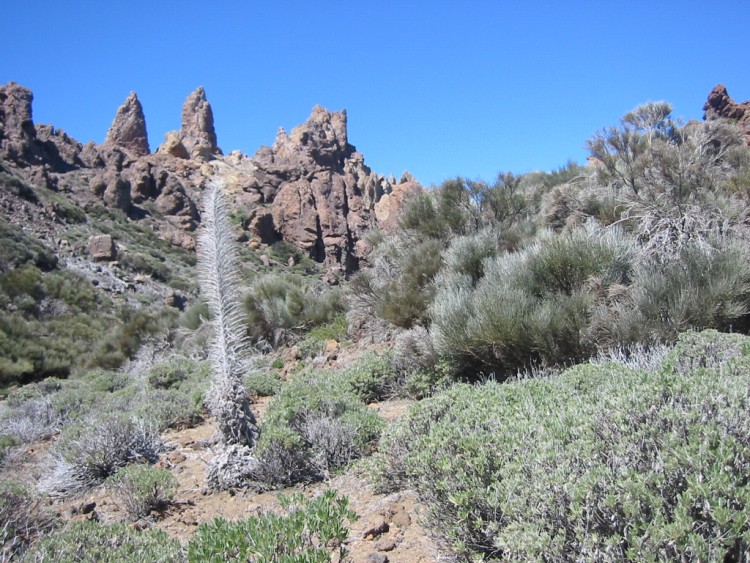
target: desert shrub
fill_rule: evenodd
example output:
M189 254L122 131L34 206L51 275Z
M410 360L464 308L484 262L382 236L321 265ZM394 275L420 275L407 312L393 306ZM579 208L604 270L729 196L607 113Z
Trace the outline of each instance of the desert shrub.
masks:
M679 254L679 261L671 260L667 263L643 265L636 276L633 300L634 308L662 340L674 340L679 332L692 329L714 328L724 330L748 328L746 318L750 309L750 267L744 247L736 244L724 244L710 250L691 245L684 248Z
M748 414L748 339L714 333L687 336L657 372L634 370L613 364L602 366L580 365L551 380L527 380L512 384L458 385L418 404L381 439L379 480L384 488L414 487L428 504L436 526L463 554L514 560L744 560L750 550L750 528L745 513L750 497L747 480L750 425ZM698 359L686 370L669 367L685 353ZM741 340L741 355L724 359L712 355L736 347Z
M340 291L315 284L299 276L291 274L267 274L259 277L252 284L245 301L245 307L247 311L247 323L251 328L252 336L257 339L264 338L278 344L289 336L300 333L315 326L328 323L343 311Z
M403 384L402 375L396 367L393 360L392 352L368 352L360 356L335 376L362 401L366 403L382 400L397 394Z
M333 340L339 341L346 337L348 329L348 325L346 315L341 313L333 317L328 323L313 327L308 333L306 337L320 341Z
M153 511L161 512L168 507L174 498L178 484L176 479L167 469L157 469L148 465L140 464L135 464L122 468L113 476L108 479L108 485L114 488L121 504L132 520L137 520L148 515Z
M57 523L51 514L47 513L42 507L40 501L29 492L26 487L18 483L10 481L0 481L0 560L9 561L13 556L21 554L29 545L45 534L50 532Z
M57 259L55 253L40 241L2 219L0 219L0 263L0 272L7 272L24 264L31 264L43 271L49 271L57 266Z
M20 441L12 435L0 434L0 464L11 449L20 443Z
M163 446L155 427L151 424L124 414L114 412L89 417L82 422L68 425L62 431L54 449L55 464L47 479L46 488L52 491L64 493L85 489L100 483L130 463L143 462L155 462Z
M50 437L59 431L65 419L64 415L59 412L48 396L39 396L28 400L14 406L0 414L0 434L9 436L21 443L33 442Z
M237 522L230 522L222 518L217 518L213 522L201 525L195 533L187 548L188 562L257 561L281 561L306 563L329 562L334 555L341 559L345 554L343 544L348 534L347 522L353 521L357 516L349 507L347 498L336 494L332 489L317 498L307 499L298 494L291 497L279 496L284 513L280 515L268 512Z
M115 369L119 367L128 359L134 357L142 342L153 335L166 332L176 321L177 313L173 308L166 307L151 310L143 309L134 309L125 307L120 310L119 315L121 322L116 325L115 329L106 334L97 344L88 360L89 367L101 367L107 369Z
M278 374L275 370L259 369L252 369L243 379L243 385L249 394L261 397L265 397L274 395L281 389L281 381Z
M179 389L159 389L147 392L136 399L131 409L134 415L143 420L154 424L160 432L169 428L188 428L193 427L202 421L205 413L203 398L208 386L208 381L197 382L192 386Z
M172 273L163 256L154 256L150 254L145 254L126 252L119 258L119 266L128 271L147 275L156 280L164 282L170 282Z
M433 280L441 267L444 242L437 239L429 239L422 241L407 237L389 240L377 247L373 267L362 271L351 281L351 288L357 300L369 307L381 318L397 326L408 328L415 325L424 324L428 321L427 310L434 294Z
M275 396L268 407L257 448L260 480L266 481L269 486L287 485L295 481L319 479L331 471L342 467L352 460L361 457L378 437L383 424L376 414L368 409L347 385L336 378L318 374L290 382Z
M589 332L589 317L600 292L611 286L629 283L632 272L632 248L628 241L617 232L602 232L595 228L588 228L565 235L543 237L538 242L522 251L502 255L484 262L484 277L476 283L469 275L449 271L442 273L438 281L438 291L429 312L433 321L430 330L437 353L455 364L458 372L470 375L473 370L505 377L523 367L534 364L563 364L583 360L596 351L596 337Z
M166 533L160 530L150 529L139 531L127 524L122 523L105 525L94 522L76 522L55 533L46 536L27 551L22 561L26 562L49 563L141 563L145 561L171 563L185 560L178 540L169 539Z

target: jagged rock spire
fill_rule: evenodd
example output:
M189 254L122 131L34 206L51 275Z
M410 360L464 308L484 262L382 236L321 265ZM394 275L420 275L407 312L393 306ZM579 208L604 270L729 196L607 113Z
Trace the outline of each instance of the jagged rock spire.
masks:
M144 156L150 154L145 119L142 106L135 92L131 92L123 104L118 109L113 122L107 134L104 144L106 146L123 148L134 156Z

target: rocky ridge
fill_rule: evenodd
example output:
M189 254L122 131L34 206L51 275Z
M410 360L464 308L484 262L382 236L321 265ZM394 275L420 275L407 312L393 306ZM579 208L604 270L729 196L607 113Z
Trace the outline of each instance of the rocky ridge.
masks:
M330 112L318 105L306 122L287 133L280 129L272 146L260 148L252 158L237 151L224 156L217 142L212 109L203 87L190 94L183 105L181 129L167 133L165 139L155 152L150 151L143 109L135 93L131 93L117 111L104 143L83 145L60 130L47 125L35 125L32 118L32 92L13 82L0 87L0 164L29 183L60 193L83 207L100 204L122 210L132 220L150 219L162 239L192 250L200 217L201 194L210 181L224 181L230 200L241 221L247 243L258 246L286 240L332 270L346 275L356 271L369 250L363 236L371 227L394 228L399 209L408 198L424 189L406 172L399 181L375 173L364 163L364 158L348 140L346 111Z
M726 86L719 84L713 88L706 102L703 107L705 120L723 118L735 120L744 133L747 144L750 145L750 101L746 101L741 103L736 103L729 95Z

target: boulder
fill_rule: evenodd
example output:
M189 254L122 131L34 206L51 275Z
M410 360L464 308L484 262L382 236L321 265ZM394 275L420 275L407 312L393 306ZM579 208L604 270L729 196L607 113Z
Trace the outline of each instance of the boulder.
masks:
M90 237L88 241L88 252L92 259L96 261L111 261L115 259L117 254L117 248L113 238L109 235L96 235Z

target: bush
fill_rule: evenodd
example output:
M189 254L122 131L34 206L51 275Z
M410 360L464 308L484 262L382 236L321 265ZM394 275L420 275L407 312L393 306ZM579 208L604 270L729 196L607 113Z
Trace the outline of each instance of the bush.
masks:
M35 541L44 534L49 533L57 524L53 517L42 509L39 503L23 485L9 481L0 481L0 560L6 561L23 552L27 546Z
M348 508L348 498L335 495L335 491L329 489L321 496L308 501L298 494L291 497L279 496L284 514L265 513L242 521L232 522L219 518L208 524L202 524L195 533L187 548L188 558L190 562L259 561L280 561L313 563L330 561L334 553L340 561L345 554L343 543L349 533L345 521L353 521L357 516Z
M277 372L272 370L252 369L243 380L243 384L248 394L260 397L263 397L275 395L281 388L281 381Z
M597 303L610 287L628 284L632 273L633 250L628 240L617 232L602 232L593 227L569 234L543 237L535 244L519 252L504 254L484 263L484 276L476 282L469 276L460 272L446 271L439 276L437 293L430 309L430 315L433 321L430 331L436 352L453 363L459 373L469 377L478 372L504 378L534 364L568 364L588 358L597 350L597 335L591 329L589 320Z
M300 276L289 274L267 274L261 276L254 281L245 302L248 317L246 322L251 328L252 336L257 339L265 338L277 345L289 336L329 322L342 312L341 292L320 284L314 284Z
M183 561L184 557L179 542L169 538L165 532L151 529L140 532L127 524L117 524L105 525L94 522L78 522L37 542L26 554L22 561L40 563L130 563L157 562L170 563Z
M393 354L389 352L367 352L359 357L346 368L342 370L335 376L355 394L362 402L369 403L385 399L395 395L399 392L403 384L399 371L394 367Z
M135 464L123 468L113 476L108 479L109 484L114 488L124 509L132 520L137 520L148 515L153 511L163 512L173 500L178 484L176 478L167 470L154 468L150 466L141 464Z
M604 366L583 365L570 369L557 378L478 386L458 385L418 404L381 439L378 478L383 488L414 487L428 506L439 530L464 554L511 560L744 560L750 552L750 524L745 514L750 497L748 481L750 441L747 393L750 376L750 339L706 332L685 337L656 372L635 371L612 364ZM740 355L726 359L715 355L740 343ZM696 359L687 366L678 363L684 354Z
M56 464L52 472L48 477L45 488L62 493L74 492L97 485L130 463L145 462L155 463L162 448L162 442L155 428L142 420L123 414L114 413L91 416L83 422L66 426L62 431L54 450Z
M380 418L366 407L346 384L321 374L306 380L296 380L287 384L269 405L257 448L259 479L271 487L290 484L296 481L321 479L331 471L342 467L352 460L362 456L378 437L382 426Z

